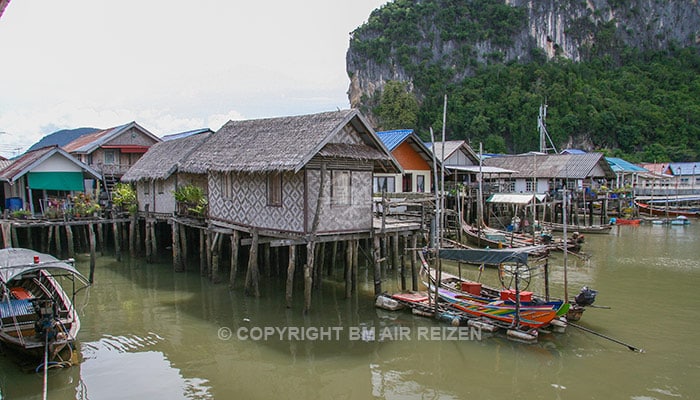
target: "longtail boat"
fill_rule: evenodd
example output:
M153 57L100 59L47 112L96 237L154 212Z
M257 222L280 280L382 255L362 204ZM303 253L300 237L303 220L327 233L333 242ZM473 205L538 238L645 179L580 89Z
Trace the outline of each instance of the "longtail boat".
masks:
M680 216L700 218L700 212L696 209L687 209L672 207L655 207L649 204L639 202L635 202L636 206L639 208L640 212L644 212L651 215L662 216L668 216L673 217Z
M566 229L570 232L575 232L591 234L605 234L609 233L612 229L613 225L609 224L601 225L573 225L569 224ZM552 231L561 232L563 231L563 224L548 222L541 222L542 227L546 228Z
M75 355L74 344L80 328L80 321L76 310L73 305L75 293L90 285L88 281L73 265L73 260L61 261L52 256L23 248L0 249L0 343L7 349L25 359L21 361L46 360L39 366L70 366ZM71 286L70 296L58 281Z

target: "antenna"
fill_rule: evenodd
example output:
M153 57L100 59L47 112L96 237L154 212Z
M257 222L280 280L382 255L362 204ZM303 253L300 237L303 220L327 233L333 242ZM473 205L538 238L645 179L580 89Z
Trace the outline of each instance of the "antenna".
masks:
M547 106L546 102L540 105L539 109L538 122L540 152L545 154L552 150L556 153L558 152L551 139L547 130L546 125L546 114ZM547 147L547 140L548 140L551 147Z

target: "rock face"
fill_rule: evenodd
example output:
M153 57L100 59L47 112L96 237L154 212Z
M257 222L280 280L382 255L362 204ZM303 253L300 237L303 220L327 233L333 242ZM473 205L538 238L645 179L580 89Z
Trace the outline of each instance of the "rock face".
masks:
M412 82L412 75L406 71L413 65L427 62L462 71L454 74L453 80L460 80L470 75L478 64L493 62L495 54L498 62L528 62L543 54L549 59L563 57L576 62L606 55L618 61L624 48L632 48L640 51L665 49L671 46L700 48L700 7L697 0L503 0L502 4L518 9L522 24L515 27L506 42L482 37L453 38L444 34L441 16L429 13L417 14L430 7L412 7L419 4L436 3L432 10L442 10L444 0L394 0L393 12L400 8L412 38L398 44L387 38L390 56L377 57L369 53L361 46L385 35L376 25L366 24L354 31L346 58L347 71L350 78L349 99L352 107L362 106L363 99L371 98L389 80ZM370 19L382 17L382 13L391 11L386 6L373 12ZM459 63L464 59L465 47L472 61L465 67ZM400 51L408 46L415 50L407 56ZM470 0L467 4L486 3L485 1Z

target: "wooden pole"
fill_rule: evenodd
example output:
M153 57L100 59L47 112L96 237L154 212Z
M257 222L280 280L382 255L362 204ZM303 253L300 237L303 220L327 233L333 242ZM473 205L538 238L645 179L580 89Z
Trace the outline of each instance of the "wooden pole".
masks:
M151 238L151 254L154 258L157 254L157 248L156 221L152 220L150 224L151 232L150 234Z
M250 296L252 288L252 294L256 297L260 297L258 281L258 248L259 236L257 230L253 229L251 232L252 236L252 241L249 256L247 274L246 272L245 293Z
M315 242L316 241L312 240L307 243L307 261L304 267L304 293L305 297L304 302L304 312L305 314L309 312L311 307L311 295L313 283L314 258L315 246Z
M417 262L417 258L416 251L418 250L411 250L411 265L412 287L413 292L418 290L418 276L416 266ZM414 233L411 237L411 249L417 249L417 243L418 235Z
M96 247L95 232L93 224L89 224L88 227L89 236L90 256L89 282L92 283L94 282L94 273L96 262Z
M333 268L337 259L338 244L337 240L332 242L331 257L330 262L328 268L328 277L332 277L333 275Z
M203 228L199 230L200 235L199 246L200 268L200 275L205 277L207 273L206 270L206 264L207 266L206 257L206 250L205 252L206 241L205 237L206 233Z
M238 268L239 258L240 236L240 232L234 229L231 238L231 267L229 280L229 284L230 288L234 288Z
M152 260L152 239L150 226L151 222L147 219L145 223L145 242L146 258L146 262L151 264Z
M173 262L174 272L181 272L184 270L183 265L180 244L181 245L179 223L174 218L172 221L172 242Z
M396 231L391 239L392 247L392 249L391 253L392 253L391 259L392 265L392 269L398 269L399 265L399 233L397 232Z
M100 247L101 256L104 256L105 252L105 239L104 241L105 236L104 233L105 225L104 223L100 223L97 228L97 237Z
M75 254L73 235L72 227L70 225L66 225L65 228L67 239L67 243L68 257L70 258L74 258Z
M178 224L179 231L181 255L180 255L182 262L182 270L185 271L186 269L188 257L188 249L187 230L187 226L184 224Z
M129 225L129 245L130 257L134 260L136 257L136 249L135 245L136 237L136 229L138 221L136 212L131 215L131 221Z
M20 247L20 243L18 237L17 228L13 225L11 225L12 247Z
M121 245L118 222L116 222L117 214L115 210L113 210L112 213L113 222L112 225L114 240L115 253L115 257L117 261L121 261Z
M359 252L359 247L360 243L359 239L355 239L352 244L353 248L352 271L352 291L355 292L357 291L358 274Z
M54 228L55 234L54 233L54 238L56 250L56 256L60 257L62 254L60 242L61 242L60 235L60 226L55 224Z
M406 277L406 264L405 260L406 254L407 242L408 238L405 236L402 237L403 245L403 251L400 255L400 271L401 291L405 291L407 286ZM398 245L396 250L398 253ZM398 235L397 238L398 240Z
M9 222L3 222L1 226L2 228L3 242L3 246L4 248L8 248L12 247L11 230L11 223Z
M381 265L380 242L380 238L378 235L374 235L373 242L373 249L374 271L374 290L375 298L381 294Z
M212 268L212 232L207 230L205 237L205 245L206 261L205 276L211 278Z
M51 246L53 239L53 228L50 224L48 227L47 246L47 251L45 252L50 253L51 251Z
M212 256L212 270L211 279L213 283L221 283L220 270L220 258L221 248L222 242L220 233L217 232L215 235L211 246Z
M352 291L352 274L353 252L353 245L352 241L346 241L346 256L345 279L345 297L350 299Z
M295 271L296 261L295 259L296 247L295 245L289 245L289 251L287 272L286 289L286 304L287 308L292 308L293 284L293 279Z

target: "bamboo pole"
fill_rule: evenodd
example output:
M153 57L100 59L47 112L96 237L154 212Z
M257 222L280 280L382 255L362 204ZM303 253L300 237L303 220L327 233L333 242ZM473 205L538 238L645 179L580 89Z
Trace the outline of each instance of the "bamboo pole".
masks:
M240 232L234 229L231 238L231 267L229 280L229 284L230 288L234 288L238 267L239 259L240 237Z
M285 295L287 308L292 308L293 284L293 279L295 271L296 263L295 257L296 249L296 245L290 245L289 250L286 285L286 291Z

